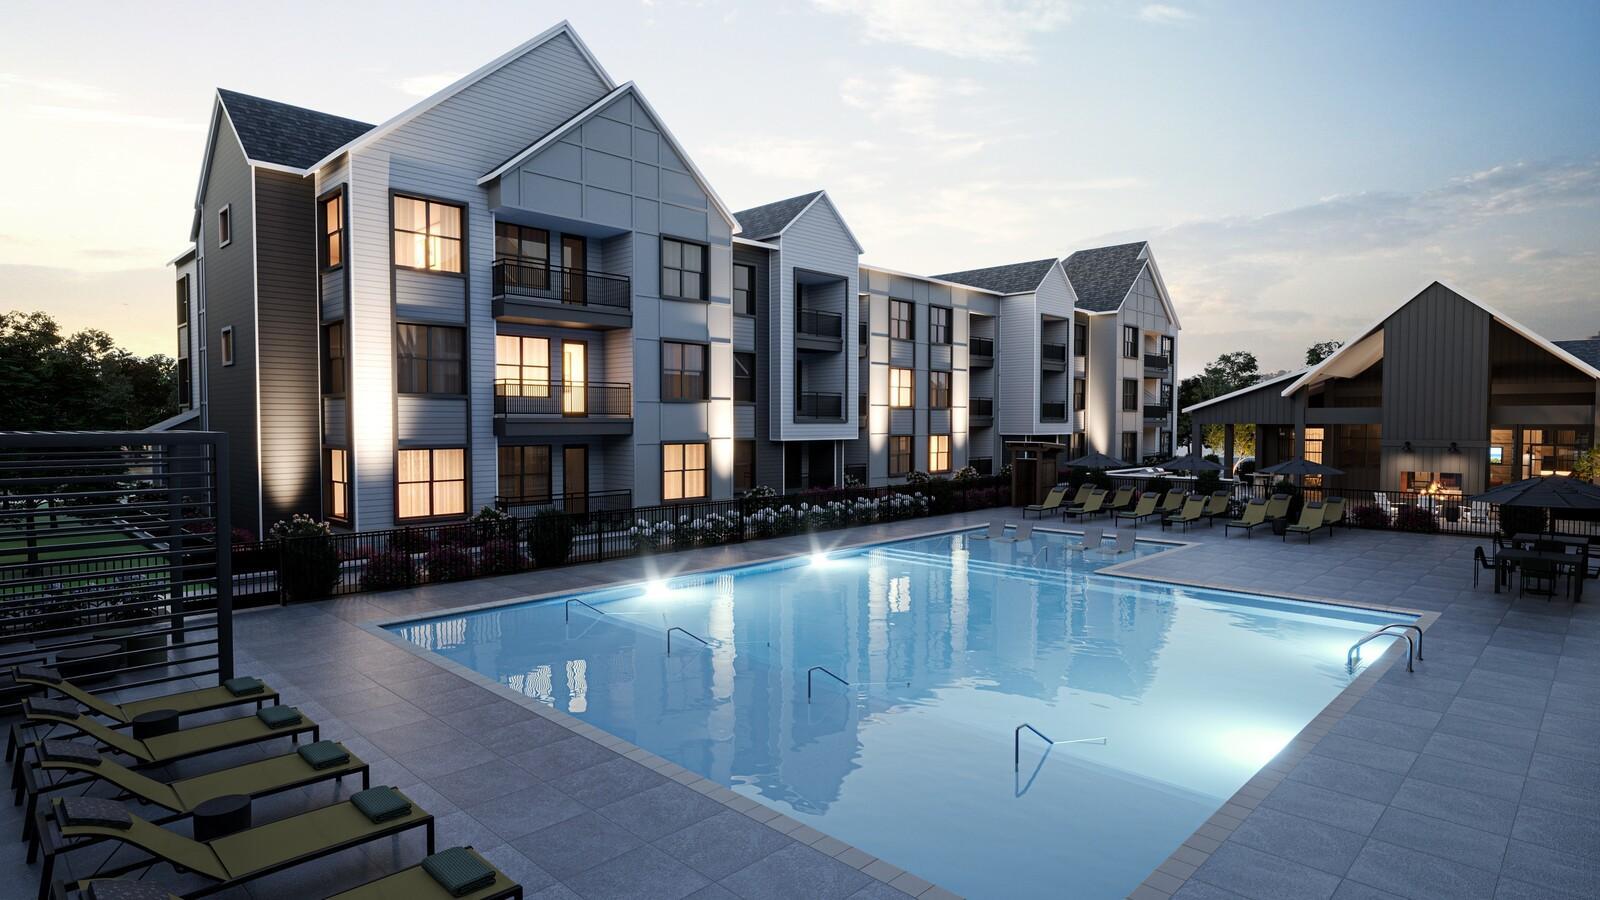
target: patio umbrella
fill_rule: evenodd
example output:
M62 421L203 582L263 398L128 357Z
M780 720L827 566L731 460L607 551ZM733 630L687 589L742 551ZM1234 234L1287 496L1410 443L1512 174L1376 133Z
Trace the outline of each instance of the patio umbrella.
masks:
M1593 512L1600 511L1600 487L1576 477L1553 475L1534 477L1496 487L1471 499L1475 502L1481 502L1500 506ZM1553 534L1555 529L1554 516L1547 513L1545 519L1548 530Z
M1219 472L1223 469L1221 464L1196 455L1187 455L1174 458L1157 464L1158 467L1167 471L1197 473L1208 471L1215 471Z
M1342 470L1298 457L1294 457L1283 462L1265 468L1257 469L1259 473L1265 474L1291 476L1333 476L1345 474Z
M1078 467L1094 469L1124 468L1128 465L1121 460L1096 451L1066 462L1065 465L1069 467Z

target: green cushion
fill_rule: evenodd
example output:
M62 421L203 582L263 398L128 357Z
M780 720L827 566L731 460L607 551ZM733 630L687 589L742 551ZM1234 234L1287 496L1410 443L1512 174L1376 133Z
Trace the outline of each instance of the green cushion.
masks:
M351 797L352 804L375 824L408 815L412 809L410 803L392 787L378 786L358 792Z
M492 885L496 878L496 871L482 862L466 849L459 847L454 847L427 857L422 863L424 870L447 891L454 897L464 896Z
M298 754L314 769L320 770L348 763L350 758L348 753L339 743L329 740L325 740L302 746L297 749Z
M256 678L248 676L226 679L222 684L227 690L235 696L242 696L261 693L266 689L263 682Z
M302 716L296 708L288 706L269 706L257 711L257 717L270 728L280 728L301 724Z

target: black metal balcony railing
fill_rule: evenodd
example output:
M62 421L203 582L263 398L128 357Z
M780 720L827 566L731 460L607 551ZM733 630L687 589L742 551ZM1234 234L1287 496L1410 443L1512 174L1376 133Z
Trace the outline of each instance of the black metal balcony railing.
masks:
M627 418L631 416L631 385L599 382L574 383L507 380L496 380L495 385L495 414L502 415Z
M870 342L870 329L869 322L865 321L858 322L858 346L864 350Z
M798 418L843 420L843 395L836 393L804 392L797 394L795 411Z
M1167 356L1160 354L1147 354L1144 355L1144 365L1146 369L1157 370L1165 370L1170 368L1171 362Z
M994 340L987 338L981 338L975 337L970 339L969 344L969 355L977 357L993 357L994 353Z
M796 318L796 332L803 335L836 339L842 339L842 328L843 318L841 314L817 310L799 309Z
M1066 345L1062 344L1048 343L1041 344L1041 358L1046 361L1051 361L1064 363L1066 359Z
M1169 416L1171 408L1170 404L1155 403L1155 404L1145 404L1143 411L1144 418L1149 419L1163 419Z
M1066 403L1062 402L1043 402L1040 407L1040 417L1041 421L1047 421L1058 422L1066 420Z
M971 417L993 417L994 408L994 402L992 398L982 397L971 397L969 403Z
M497 297L532 298L572 305L604 307L612 311L625 311L631 308L631 280L626 276L548 265L542 261L507 257L494 260L492 266L493 294Z

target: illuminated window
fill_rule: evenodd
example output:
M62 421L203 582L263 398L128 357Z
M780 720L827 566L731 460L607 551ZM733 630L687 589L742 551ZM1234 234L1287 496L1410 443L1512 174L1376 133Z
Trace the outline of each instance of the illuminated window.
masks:
M1322 463L1324 459L1325 430L1321 427L1307 427L1305 433L1305 459L1311 462ZM1319 475L1306 475L1303 480L1304 486L1323 486L1323 477Z
M891 435L889 439L889 476L902 476L907 474L911 471L912 459L912 446L913 438L909 435Z
M522 504L548 502L551 497L552 486L551 467L551 447L547 445L530 445L526 446L501 446L498 453L498 476L497 489L499 496L513 503Z
M550 343L548 338L510 335L496 335L496 371L497 395L502 396L525 397L550 397Z
M663 469L662 483L663 489L663 500L670 501L686 499L705 498L708 494L707 459L707 445L703 443L667 443L662 445Z
M952 309L945 307L931 306L929 313L929 344L946 345L951 344L951 323Z
M345 449L328 448L324 449L324 518L347 522L349 518L349 485L348 454Z
M397 390L402 393L459 394L464 392L464 329L457 327L402 324L397 326Z
M393 200L394 238L394 266L440 272L459 273L461 269L461 233L462 207L405 196L396 196Z
M929 376L929 409L948 409L951 405L951 373L942 371L930 371Z
M466 509L464 448L400 450L398 454L397 485L397 519L408 519L463 515Z
M913 340L914 312L914 304L910 301L890 299L889 303L890 307L890 337L899 340Z
M662 238L661 296L665 298L699 300L706 300L706 262L707 248L703 245L670 238Z
M942 473L947 472L951 469L950 452L950 436L936 434L929 437L929 458L928 472L933 473Z
M902 368L890 368L890 390L889 395L891 408L911 408L914 403L913 370Z
M328 197L321 202L321 263L324 270L335 269L342 265L343 231L342 194L337 193Z
M323 326L323 342L322 387L324 394L336 396L345 394L346 364L345 333L344 321L329 323Z

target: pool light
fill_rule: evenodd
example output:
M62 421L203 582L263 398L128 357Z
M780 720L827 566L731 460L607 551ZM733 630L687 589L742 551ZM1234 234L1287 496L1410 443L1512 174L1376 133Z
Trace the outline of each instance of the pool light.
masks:
M655 579L646 583L644 595L648 598L658 600L667 598L671 594L671 590L666 581L659 579Z

